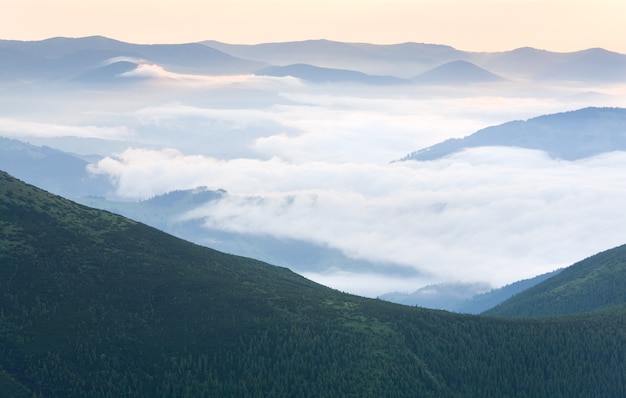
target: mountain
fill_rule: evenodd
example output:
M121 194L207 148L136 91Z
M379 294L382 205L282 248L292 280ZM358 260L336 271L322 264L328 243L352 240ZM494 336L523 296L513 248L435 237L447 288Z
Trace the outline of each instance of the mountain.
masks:
M480 81L496 81L503 78L526 81L582 81L598 83L623 83L626 79L626 54L615 53L602 49L590 49L567 53L560 53L526 47L516 49L509 51L490 53L477 53L458 50L450 46L412 42L387 45L381 45L365 43L345 43L326 40L316 40L248 45L228 44L210 40L201 43L236 57L258 61L274 65L287 65L301 63L315 65L321 67L354 70L373 75L390 75L407 79L433 69L433 74L444 74L445 69L459 68L461 71L476 74ZM451 63L442 71L437 71L438 67ZM467 64L455 65L461 61ZM474 65L473 71L468 64Z
M273 65L284 65L298 63L304 63L320 65L335 64L341 60L350 59L351 63L356 60L371 59L375 54L368 50L352 44L327 40L311 40L276 43L264 43L251 45L231 44L210 40L202 42L202 44L237 57L253 60Z
M426 308L446 310L456 312L455 309L462 303L481 293L490 290L490 286L486 283L445 283L425 286L411 293L393 292L382 295L378 298L400 304L407 305L418 306Z
M20 41L0 40L0 54L6 54L11 61L0 65L0 75L8 79L43 79L70 80L97 68L106 67L111 59L123 57L136 59L146 63L159 65L168 70L180 73L215 74L230 74L249 73L267 65L262 63L240 59L201 44L193 43L160 45L141 45L123 42L99 36L79 38L55 38L39 41Z
M418 43L404 43L388 45L381 45L365 43L348 43L325 40L306 40L303 41L246 45L228 44L215 41L205 41L203 44L234 56L278 66L302 63L326 68L356 70L365 73L375 75L390 75L402 78L408 78L437 65L457 59L471 59L471 54L457 50L449 46Z
M530 288L558 274L563 269L559 269L554 271L539 275L532 278L520 280L496 289L474 295L470 298L459 303L451 310L459 313L478 314L486 311L505 301L513 296Z
M592 156L607 152L626 150L626 109L620 108L590 108L573 111L541 116L524 121L513 121L496 126L488 127L462 139L450 139L438 144L419 150L408 155L401 160L434 160L472 147L493 146L506 146L540 150L547 152L550 156L567 160L574 160Z
M10 48L0 48L0 59L2 59L2 63L0 63L0 79L8 81L15 79L20 76L27 76L33 74L37 67L39 60L39 58L19 50Z
M526 47L515 49L516 50L494 53L485 53L474 59L477 64L487 69L495 71L499 74L513 78L519 78L523 80L546 81L572 81L600 83L617 83L626 81L626 54L617 53L598 48L566 53L560 53Z
M544 320L512 320L462 315L410 307L340 293L307 280L283 268L197 246L125 218L77 204L29 186L2 172L0 181L0 388L14 397L76 397L133 396L174 397L204 396L401 397L467 397L484 396L619 397L626 384L624 366L626 311Z
M86 83L110 84L122 81L119 79L129 80L129 77L122 77L123 74L135 70L139 65L138 63L129 61L118 61L106 65L97 67L86 71L75 77L74 81Z
M79 197L91 195L96 196L103 196L113 190L113 186L105 176L98 176L90 174L86 169L89 162L75 155L44 146L35 146L16 140L0 137L0 168L24 180L57 194L69 197Z
M415 76L412 80L421 84L450 85L460 85L480 83L503 82L503 78L492 73L469 62L461 60L457 60L441 65Z
M568 54L568 56L556 67L546 71L537 77L543 79L606 83L615 82L626 82L626 56L599 48L594 48Z
M503 302L513 296L555 275L562 270L558 270L527 279L521 280L499 288L491 289L487 283L447 283L425 286L411 293L393 292L382 295L378 298L396 303L435 309L440 309L459 313L474 314L479 314Z
M488 54L481 65L489 69L498 71L504 74L531 80L569 81L606 82L626 82L626 55L612 52L602 49L590 49L568 53L557 53L525 47L507 52Z
M417 80L440 84L460 84L494 82L509 79L528 81L574 81L596 83L623 83L626 79L626 55L599 49L591 49L568 53L558 53L528 48L496 53L476 53L458 50L449 46L423 43L403 43L388 45L378 45L366 43L345 43L326 40L317 40L249 45L228 44L210 40L199 43L142 45L123 42L100 36L78 38L59 37L38 41L0 40L0 77L4 82L42 80L64 81L107 65L110 60L119 57L135 58L149 64L156 64L171 72L211 75L247 74L271 66L280 67L303 64L324 68L353 71L373 76L384 76L388 79L409 79L418 76Z
M557 275L515 296L484 313L488 315L512 317L544 317L577 314L623 306L626 298L626 244L595 255L566 268Z
M487 54L481 65L490 70L494 70L507 76L531 80L539 76L546 75L548 71L557 69L564 54L561 54L529 47L523 47L510 51L500 52Z
M387 84L405 84L409 81L391 76L376 76L370 75L360 72L350 70L326 68L305 64L293 64L286 66L275 66L264 68L255 72L256 75L265 76L274 76L281 77L290 76L300 78L300 79L316 83L328 83L351 82L355 83L380 85Z

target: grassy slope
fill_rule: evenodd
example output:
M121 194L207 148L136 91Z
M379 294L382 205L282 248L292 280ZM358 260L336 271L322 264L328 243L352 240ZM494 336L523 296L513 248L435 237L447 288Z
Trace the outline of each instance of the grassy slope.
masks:
M286 269L197 246L121 217L79 205L28 186L2 173L0 182L0 386L50 397L148 396L189 397L216 396L355 396L493 397L564 396L611 397L626 389L626 316L624 312L555 320L509 320L458 315L414 308L343 294L306 280Z
M489 315L516 317L541 317L577 314L599 310L621 305L626 302L626 244L592 256L565 269L560 273L485 312Z

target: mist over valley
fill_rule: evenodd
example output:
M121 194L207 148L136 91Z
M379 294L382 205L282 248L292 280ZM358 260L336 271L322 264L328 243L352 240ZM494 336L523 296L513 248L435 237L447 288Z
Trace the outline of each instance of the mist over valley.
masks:
M54 192L134 217L207 246L288 267L311 279L340 290L373 297L393 291L412 292L424 286L442 283L484 284L494 288L561 268L594 253L621 244L624 221L620 209L626 195L622 186L624 161L625 55L596 49L563 54L526 48L497 53L473 53L446 46L414 43L379 45L321 40L238 46L212 41L181 45L137 45L99 37L75 39L57 38L36 42L0 41L0 50L10 61L0 65L0 135L28 145L51 149L33 150L3 144L3 169ZM210 199L150 208L147 201L172 192L198 189L221 193ZM75 178L46 162L54 149L81 160L73 166ZM451 142L473 142L435 157L398 161ZM531 125L541 115L553 115L551 148L542 144L547 126ZM572 156L554 150L569 146L590 150ZM519 132L507 128L515 124L526 126L526 143L521 145ZM489 126L495 139L471 139ZM576 143L567 138L582 125Z

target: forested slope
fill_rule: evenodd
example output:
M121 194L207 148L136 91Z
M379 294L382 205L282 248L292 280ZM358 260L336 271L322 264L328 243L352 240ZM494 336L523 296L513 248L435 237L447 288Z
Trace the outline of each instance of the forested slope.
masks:
M485 312L490 315L514 317L541 317L577 314L605 309L623 305L626 301L626 244L597 254L566 268L560 273Z
M214 396L253 397L503 397L616 397L626 391L626 316L624 311L550 320L503 319L460 315L409 307L343 294L306 280L286 269L197 246L111 213L91 209L43 192L0 172L0 387L16 396L61 397L210 397Z

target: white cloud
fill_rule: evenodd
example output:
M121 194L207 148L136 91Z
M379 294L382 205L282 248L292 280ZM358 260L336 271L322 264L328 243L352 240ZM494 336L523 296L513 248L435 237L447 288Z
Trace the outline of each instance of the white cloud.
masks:
M252 157L262 159L276 157L297 163L314 161L333 162L389 162L414 151L452 137L468 136L480 128L514 119L522 119L541 114L571 109L571 103L564 104L551 98L539 99L522 96L482 95L460 91L449 95L416 92L414 88L389 93L386 89L342 87L342 94L328 94L328 90L319 91L312 87L292 85L287 80L281 81L245 75L235 86L214 87L199 80L180 86L163 88L165 94L158 91L150 98L142 99L138 108L120 113L116 108L105 116L136 131L136 142L165 147L176 147L188 153L196 153L223 158ZM228 99L230 94L238 99L230 106L220 98ZM236 79L240 77L198 77L202 79ZM137 106L131 97L129 106Z
M141 64L147 62L144 59L135 57L125 56L117 56L119 57L114 57L106 60L100 65L104 66L109 65L119 62L128 62L132 63Z
M274 88L278 86L288 86L298 87L302 85L298 80L292 77L281 77L257 76L252 74L230 75L204 75L179 73L170 71L159 65L148 63L144 60L128 57L117 57L106 61L106 64L122 61L134 62L138 64L135 69L120 74L121 77L137 77L142 78L165 79L181 83L188 89L208 89L227 85L240 84L258 88Z
M392 290L402 292L412 292L416 290L420 287L434 283L435 280L427 277L412 277L363 273L340 271L326 273L320 273L306 272L301 274L306 278L326 286L330 286L340 291L356 294L368 297L377 297Z
M271 120L270 116L266 111L250 109L234 109L202 108L183 104L178 102L146 107L131 113L141 123L148 126L154 125L157 126L169 125L171 127L177 127L183 130L191 118L200 118L209 120L213 119L230 123L236 127L243 127L251 123L260 122Z
M11 97L0 111L0 133L13 137L55 137L68 136L126 140L130 149L104 159L92 167L93 172L106 174L116 182L118 196L129 199L146 198L172 190L205 186L230 192L224 199L190 213L189 217L205 217L208 225L229 230L303 239L336 248L353 257L406 265L422 271L425 280L342 273L308 275L314 279L346 291L378 294L393 290L415 290L420 284L454 280L488 281L496 286L565 266L596 252L622 243L626 218L622 209L626 196L623 171L626 167L626 154L614 153L575 162L555 161L540 152L507 148L475 148L437 161L388 163L406 154L452 137L466 136L486 126L575 108L570 96L582 88L569 88L473 92L461 90L422 92L415 87L389 89L357 87L312 87L290 78L262 78L253 76L203 77L176 74L174 85L145 85L141 91L84 91L67 93L47 92L45 96L21 96L22 106ZM625 105L619 91L605 90L611 105ZM171 74L155 67L140 73Z
M19 138L26 137L80 137L110 139L130 139L133 135L133 131L125 126L111 126L79 125L67 125L37 122L17 119L0 117L0 135Z
M150 64L140 64L134 69L123 73L118 76L123 77L127 77L150 78L170 78L175 79L179 77L177 74L167 71L158 65Z
M542 152L508 148L476 148L437 161L384 164L311 162L295 164L275 158L267 161L241 159L224 161L198 156L187 156L177 151L128 150L116 159L104 159L94 170L117 178L119 195L130 197L147 197L173 189L191 188L202 185L230 191L224 199L188 213L189 218L205 218L208 226L228 230L302 239L334 247L353 257L406 265L432 276L433 281L465 280L470 281L485 280L495 285L500 285L565 266L596 252L621 244L626 217L621 210L626 200L626 185L622 174L626 163L626 153L617 152L576 162L553 160ZM343 284L350 278L339 278L334 286L346 290L351 290ZM331 276L317 276L317 280L329 281ZM399 289L384 285L386 291Z

